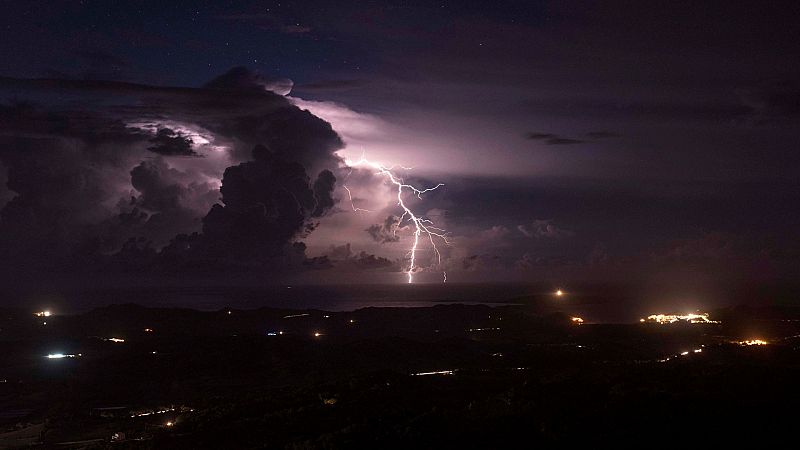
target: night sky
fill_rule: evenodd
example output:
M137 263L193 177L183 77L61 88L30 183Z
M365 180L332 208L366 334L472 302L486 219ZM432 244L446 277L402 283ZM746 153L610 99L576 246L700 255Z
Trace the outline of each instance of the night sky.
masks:
M440 264L426 236L421 239L414 276L417 282L448 282L545 281L560 285L588 281L707 286L794 282L800 274L800 11L797 2L476 1L436 2L88 1L0 1L0 268L3 284L80 283L88 280L184 282L199 279L223 284L239 278L266 283L405 283L414 226L400 217L395 188L374 170L345 164L362 157L393 167L405 181L421 188L445 185L422 196L404 195L414 212L448 231L449 246L439 241Z

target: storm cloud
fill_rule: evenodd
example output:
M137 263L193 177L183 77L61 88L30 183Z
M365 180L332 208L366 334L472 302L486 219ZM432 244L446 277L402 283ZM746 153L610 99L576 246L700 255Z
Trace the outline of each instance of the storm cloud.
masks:
M118 264L160 267L179 258L185 264L171 267L190 269L193 257L216 258L236 266L268 265L271 257L303 263L305 246L296 241L314 230L314 219L322 216L334 206L335 171L341 162L334 152L344 145L330 125L273 92L274 80L237 68L201 88L160 87L118 82L51 79L0 79L0 93L15 100L0 105L0 162L6 184L2 197L9 198L0 211L0 250L5 264L64 270L84 270L73 261L99 263L110 256Z

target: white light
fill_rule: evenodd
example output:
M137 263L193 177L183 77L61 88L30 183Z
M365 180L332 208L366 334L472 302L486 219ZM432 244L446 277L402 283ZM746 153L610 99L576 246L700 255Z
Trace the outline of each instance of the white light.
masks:
M684 321L695 324L700 323L719 323L719 321L714 321L709 319L709 313L690 313L685 315L665 314L656 314L648 316L646 319L640 319L640 322L654 322L660 324L669 324Z
M422 372L410 374L413 376L418 376L439 375L453 375L455 372L455 370L441 370L443 371Z
M46 355L47 360L48 359L57 359L72 358L76 358L82 356L82 354L68 354L58 353L55 353Z
M307 313L300 313L302 314L297 314L287 315L283 317L284 319L288 318L292 318L309 316L311 314Z

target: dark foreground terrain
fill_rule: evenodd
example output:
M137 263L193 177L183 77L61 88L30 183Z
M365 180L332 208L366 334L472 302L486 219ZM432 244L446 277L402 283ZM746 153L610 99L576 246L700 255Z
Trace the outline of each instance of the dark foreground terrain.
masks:
M41 315L22 309L0 311L0 447L108 448L512 448L598 446L626 443L641 446L670 446L696 443L754 445L794 435L797 414L793 410L800 396L800 353L795 335L800 334L800 311L789 308L731 308L710 312L715 323L637 323L626 325L582 324L563 314L540 314L524 306L437 306L421 308L370 308L349 312L268 309L203 312L185 309L155 309L126 304L96 309L80 315ZM743 341L759 338L768 345L746 345Z

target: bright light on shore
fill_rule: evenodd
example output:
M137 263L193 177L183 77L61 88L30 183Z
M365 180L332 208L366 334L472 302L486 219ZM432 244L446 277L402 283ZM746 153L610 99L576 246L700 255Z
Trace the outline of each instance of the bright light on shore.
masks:
M564 294L564 293L561 289L557 289L559 290L556 290L555 295L559 297L563 296Z
M82 354L69 354L57 353L47 354L46 357L48 359L57 359L72 358L76 358L82 356Z
M579 325L584 323L584 319L583 319L579 317L571 317L571 321L574 323Z
M51 316L51 312L48 310L43 311L35 312L34 315L38 317L49 317Z
M745 346L754 346L752 345L759 346L768 345L768 342L764 340L758 339L753 339L749 340L745 340L736 342L740 345Z
M442 371L420 372L410 374L413 376L420 376L439 375L453 375L455 372L455 370L442 370Z
M665 314L656 314L648 316L646 319L640 319L640 322L645 322L663 324L669 324L681 321L692 323L719 323L719 321L710 320L709 313L690 313L685 315Z

